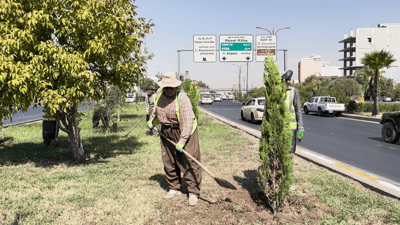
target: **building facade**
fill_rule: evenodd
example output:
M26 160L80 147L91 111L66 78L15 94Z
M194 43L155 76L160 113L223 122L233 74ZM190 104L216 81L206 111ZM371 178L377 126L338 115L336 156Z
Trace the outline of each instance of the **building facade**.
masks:
M305 81L307 77L314 75L315 75L320 78L329 77L333 77L337 78L337 77L341 76L341 71L339 70L339 66L331 66L330 67L329 62L324 62L321 56L319 55L314 55L313 53L313 56L302 58L298 65L298 81L301 83Z
M339 50L339 52L343 52L343 58L338 60L343 62L343 66L339 69L343 70L343 76L352 76L356 70L360 69L364 66L361 62L361 58L365 57L365 54L375 51L379 51L383 50L388 51L392 54L397 61L391 65L395 67L400 66L400 23L389 23L387 24L380 24L376 27L366 28L357 28L355 36L353 35L353 31L350 31L350 35L344 34L344 39L338 42L343 44L343 49Z

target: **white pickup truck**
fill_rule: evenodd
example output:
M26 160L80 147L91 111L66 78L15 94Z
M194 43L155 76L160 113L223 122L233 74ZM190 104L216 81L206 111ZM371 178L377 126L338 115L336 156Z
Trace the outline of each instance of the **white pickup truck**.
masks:
M337 103L335 97L325 96L316 96L311 98L308 102L304 103L303 109L305 114L307 114L310 112L318 112L318 115L323 116L321 115L326 114L330 113L335 115L336 116L340 116L343 114L341 113L345 111L345 104L341 103Z

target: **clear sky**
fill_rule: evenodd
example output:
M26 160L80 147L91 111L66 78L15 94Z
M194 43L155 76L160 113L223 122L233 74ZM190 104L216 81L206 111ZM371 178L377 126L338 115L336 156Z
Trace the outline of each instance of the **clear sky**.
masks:
M277 33L277 49L287 49L288 68L294 71L293 77L297 80L298 64L301 59L313 55L321 55L323 60L333 66L343 66L342 62L337 60L343 57L343 53L337 52L344 47L339 41L343 39L345 33L349 34L351 29L355 32L356 28L376 27L380 23L400 23L400 0L379 1L363 0L347 0L323 1L319 0L287 1L274 1L250 0L244 1L232 0L136 0L134 4L138 6L137 11L139 17L151 19L154 24L153 33L148 35L146 39L148 50L156 56L148 64L148 75L153 77L156 72L178 72L178 61L177 50L193 49L193 35L214 35L218 37L222 34L252 34L254 38L258 34L267 34L269 32L255 28L260 27L273 31L287 26L292 28L281 30ZM193 63L193 52L181 52L180 72L189 71L189 76L194 80L201 80L213 88L231 88L238 83L238 67L231 64L243 65L247 63L219 62L218 58L216 63ZM249 88L262 86L263 63L254 61L249 63ZM396 80L400 80L400 68L389 69L385 75ZM281 72L284 70L284 55L282 51L278 51L277 64ZM242 69L242 86L244 76L248 73L245 65Z

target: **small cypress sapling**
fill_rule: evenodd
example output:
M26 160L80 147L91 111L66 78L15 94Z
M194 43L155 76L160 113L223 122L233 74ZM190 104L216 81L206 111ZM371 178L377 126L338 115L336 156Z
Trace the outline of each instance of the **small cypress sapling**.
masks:
M285 197L290 196L290 188L293 178L293 155L289 154L291 146L292 132L289 127L290 117L288 107L285 103L286 95L286 89L285 84L281 82L281 77L277 66L272 57L269 56L265 59L264 82L266 88L265 99L264 117L261 129L262 136L259 149L262 162L258 169L258 183L268 199L268 203L275 214L277 209L282 203Z
M198 89L197 88L196 84L193 82L190 86L190 87L187 93L189 98L190 98L191 104L192 104L193 112L198 122L199 112L198 103L201 97L201 95Z
M187 78L188 79L185 79L182 86L182 90L187 93L188 93L189 90L191 85L191 80Z

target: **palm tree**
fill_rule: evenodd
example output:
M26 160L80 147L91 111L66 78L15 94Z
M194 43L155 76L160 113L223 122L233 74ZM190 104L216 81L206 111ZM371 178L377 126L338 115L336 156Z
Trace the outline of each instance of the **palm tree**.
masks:
M396 61L396 60L392 54L388 51L380 50L382 51L375 51L370 53L366 53L364 58L361 59L361 62L366 66L368 66L375 71L374 81L373 92L373 99L374 101L372 115L373 116L377 115L379 113L378 102L378 97L379 91L378 93L379 87L378 89L380 79L380 75L379 70L385 67L389 68L392 63Z

